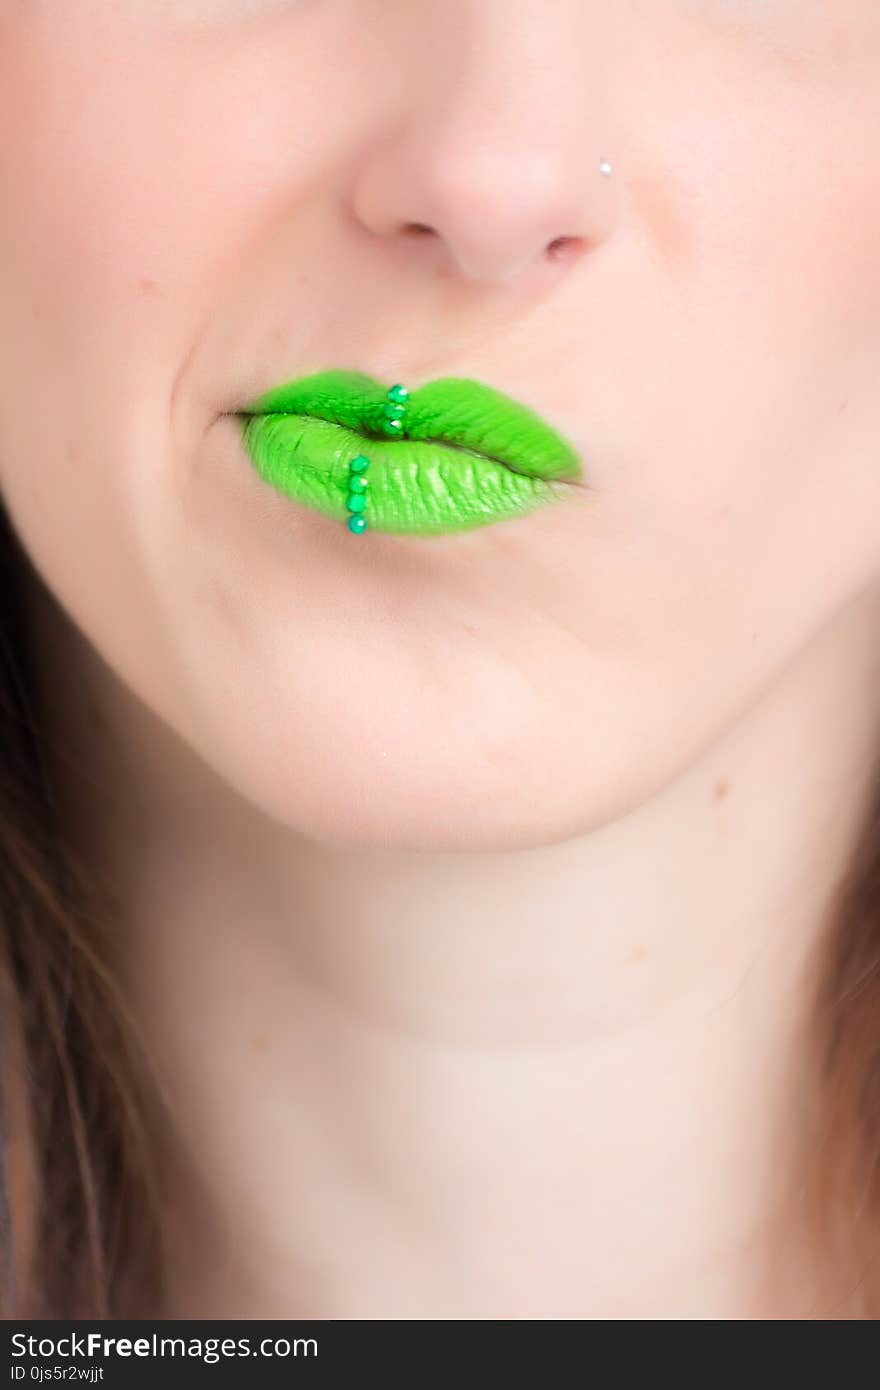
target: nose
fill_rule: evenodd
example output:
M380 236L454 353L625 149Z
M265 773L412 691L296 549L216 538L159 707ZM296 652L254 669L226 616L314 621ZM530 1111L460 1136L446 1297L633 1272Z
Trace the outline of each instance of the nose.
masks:
M521 283L538 273L555 275L609 238L616 222L616 174L609 178L608 151L602 142L602 108L595 51L581 7L520 0L482 0L476 5L450 0L436 8L434 28L419 35L420 62L411 64L412 79L402 83L385 126L362 151L351 193L351 211L368 232L397 244L429 240L443 270L471 281L496 284Z

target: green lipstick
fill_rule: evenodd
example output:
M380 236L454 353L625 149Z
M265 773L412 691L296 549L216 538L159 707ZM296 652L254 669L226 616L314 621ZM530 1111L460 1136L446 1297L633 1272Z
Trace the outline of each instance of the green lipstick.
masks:
M389 387L359 371L333 370L302 377L264 393L239 411L245 448L262 479L295 501L345 522L355 535L370 528L385 532L429 535L461 531L522 515L571 496L570 484L583 484L580 459L573 446L525 405L484 384L468 378L439 378L410 391L400 383Z

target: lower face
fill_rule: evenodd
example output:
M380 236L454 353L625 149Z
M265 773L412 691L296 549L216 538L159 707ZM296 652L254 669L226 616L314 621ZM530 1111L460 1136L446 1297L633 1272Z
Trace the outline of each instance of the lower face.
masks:
M771 0L765 5L669 0L623 7L566 5L540 23L568 120L608 131L620 201L602 240L552 284L489 286L457 275L451 242L368 233L353 215L361 179L395 156L414 181L431 179L431 150L469 156L475 131L453 128L456 104L430 106L418 55L436 53L435 79L479 117L483 82L510 80L514 33L488 4L403 4L377 25L371 4L235 5L228 0L180 0L156 10L144 0L39 1L0 12L0 129L0 178L9 215L0 222L0 486L15 526L49 588L112 670L234 789L292 830L336 841L442 847L535 845L593 828L652 796L716 740L823 627L875 580L880 526L880 391L880 158L865 137L880 119L880 16L873 0ZM248 398L290 377L338 366L413 386L446 374L482 380L536 409L580 449L587 492L485 525L427 535L350 532L342 522L271 487L250 461L237 412ZM477 66L463 64L453 28L479 15ZM407 167L406 122L420 120L422 163ZM578 66L598 48L604 77L578 86ZM450 223L469 216L449 192Z

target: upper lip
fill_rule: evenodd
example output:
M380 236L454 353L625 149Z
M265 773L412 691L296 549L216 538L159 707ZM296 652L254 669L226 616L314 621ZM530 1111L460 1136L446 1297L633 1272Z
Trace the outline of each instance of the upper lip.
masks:
M411 388L404 421L405 439L430 440L472 451L522 473L541 478L580 481L582 477L581 461L573 445L527 406L500 391L470 378L442 377ZM388 387L374 377L359 372L334 370L297 378L260 395L238 412L245 415L282 414L308 415L345 425L369 437L384 436L381 421Z

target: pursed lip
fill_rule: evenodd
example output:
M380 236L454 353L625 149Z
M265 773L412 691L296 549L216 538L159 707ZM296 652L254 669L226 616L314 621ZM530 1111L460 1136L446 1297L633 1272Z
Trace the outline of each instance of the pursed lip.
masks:
M401 440L423 440L470 451L531 477L583 483L581 459L573 445L529 407L502 392L472 378L442 377L410 389L406 403ZM386 438L385 417L388 387L372 376L357 371L333 370L298 378L260 395L236 413L243 415L289 414L311 416L349 427L366 437Z

